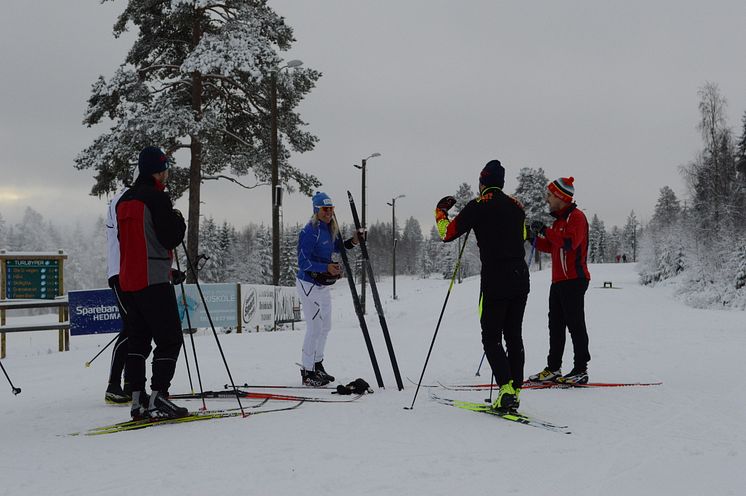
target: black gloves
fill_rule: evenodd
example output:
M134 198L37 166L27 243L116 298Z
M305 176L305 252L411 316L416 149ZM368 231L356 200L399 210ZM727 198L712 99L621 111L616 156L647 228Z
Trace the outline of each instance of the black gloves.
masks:
M338 385L336 393L342 395L349 395L354 394L361 395L367 393L372 393L374 392L370 387L368 383L361 378L359 378L354 381L347 384L346 386Z
M176 269L171 269L171 284L175 286L182 284L186 279L186 273L182 271L180 271Z
M456 204L457 200L452 196L446 196L441 199L438 203L436 208L441 210L447 212Z
M546 229L546 225L542 222L537 220L530 223L530 231L533 237L540 235L544 236Z

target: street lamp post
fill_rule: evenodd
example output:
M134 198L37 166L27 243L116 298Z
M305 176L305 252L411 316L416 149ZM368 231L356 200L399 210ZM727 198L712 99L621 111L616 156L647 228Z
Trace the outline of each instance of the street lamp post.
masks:
M270 137L271 159L271 178L272 212L272 249L273 285L279 286L280 278L280 232L279 211L280 211L279 172L278 156L279 152L278 126L277 91L277 76L280 71L287 68L293 68L301 66L303 62L299 60L291 60L285 65L273 71L270 78L271 108L271 133Z
M393 251L392 262L392 270L393 292L393 299L396 300L397 299L396 290L396 247L397 243L396 234L396 227L395 204L397 199L403 198L407 195L399 195L396 197L392 198L391 203L386 203L392 207L392 247Z
M357 168L362 170L362 183L361 187L362 191L361 195L362 199L362 213L361 226L364 230L367 226L366 221L366 168L367 160L371 158L380 157L380 153L376 152L361 160L362 166L354 165ZM362 312L366 314L366 272L365 267L362 267L361 276L361 294L360 296Z

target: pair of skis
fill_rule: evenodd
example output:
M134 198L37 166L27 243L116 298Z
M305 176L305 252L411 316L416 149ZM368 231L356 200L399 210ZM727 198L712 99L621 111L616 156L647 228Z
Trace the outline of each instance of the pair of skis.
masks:
M176 418L152 418L126 421L90 429L86 431L77 432L69 434L71 436L95 436L135 430L139 430L151 427L174 424L180 424L201 421L235 417L245 417L267 413L294 410L303 404L306 400L300 400L289 406L264 409L259 409L270 400L265 398L263 401L250 407L246 407L242 409L238 408L223 410L210 410L189 412L187 416Z
M568 426L559 425L520 413L516 411L509 411L499 410L483 403L471 402L441 397L436 395L431 392L430 397L435 401L442 404L470 411L487 414L501 418L508 421L546 430L567 434L572 432L568 430Z
M461 409L493 415L509 421L543 429L567 434L571 433L566 426L558 425L526 415L516 411L500 411L488 404L458 400L450 398L441 397L431 391L430 396L436 402ZM600 383L572 384L552 382L536 382L528 381L523 384L522 389L572 389L621 387L652 386L662 385L661 382ZM425 386L432 388L440 387L450 391L481 391L493 387L493 384L462 384L449 386L440 383L436 385Z
M662 382L631 382L625 383L591 382L583 384L577 384L553 382L543 382L527 381L522 384L522 389L577 389L600 388L627 387L645 387L662 385ZM493 384L488 383L474 384L466 384L446 385L438 382L437 386L450 390L465 391L483 390L497 387ZM434 384L429 387L436 387Z
M362 235L358 238L361 249L364 269L367 273L375 306L383 333L398 389L403 390L403 385L394 350L377 287L373 270L369 257L366 241ZM383 389L384 385L370 337L359 296L353 279L353 275L346 249L342 243L341 255L351 292L354 306L365 341L379 388ZM355 227L357 232L361 232L362 228L352 194L348 191L348 197ZM341 232L339 238L342 242Z
M205 391L201 393L174 394L169 396L170 399L188 400L197 399L235 399L236 397L250 399L258 399L284 401L300 401L318 403L337 403L350 402L358 399L363 395L355 395L347 397L322 397L292 394L282 394L267 392L247 391L238 389L236 390Z

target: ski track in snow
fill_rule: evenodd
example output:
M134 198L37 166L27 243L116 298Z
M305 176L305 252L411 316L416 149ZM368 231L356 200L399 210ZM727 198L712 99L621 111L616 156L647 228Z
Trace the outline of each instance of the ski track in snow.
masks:
M333 323L324 364L341 384L362 376L376 391L350 404L305 404L293 411L166 426L96 437L69 437L60 435L128 419L128 409L103 404L110 350L105 351L89 369L83 366L113 335L71 337L71 352L58 353L56 331L7 335L8 357L2 361L15 384L24 390L16 397L0 378L1 495L131 495L134 485L162 495L219 494L237 490L250 494L297 495L300 491L328 495L445 495L479 493L538 495L741 495L746 484L746 431L743 427L746 396L725 378L739 376L746 343L745 312L692 309L677 301L668 288L639 287L634 264L591 264L592 282L585 301L592 359L588 367L592 381L664 381L662 386L574 390L526 390L521 395L523 413L570 427L571 435L553 433L430 402L426 389L420 389L413 411L407 411L417 387L405 380L405 391L398 392L370 293L367 320L386 388L378 390L346 283L333 286ZM398 276L396 302L391 299L391 279L383 278L378 283L402 376L418 379L450 281ZM472 383L482 353L476 308L479 286L478 276L454 285L423 383ZM219 335L236 383L297 384L303 323L293 331ZM524 320L525 376L544 368L548 344L546 324L550 270L532 272L532 289ZM195 337L204 389L218 389L229 382L211 331L200 331ZM490 391L438 391L441 396L481 402ZM182 358L171 391L188 393L189 385ZM233 408L236 400L207 400L207 408ZM564 369L572 368L571 342L568 335ZM619 290L600 289L604 281L612 281ZM307 390L297 394L326 395L329 391ZM490 380L485 362L481 378Z

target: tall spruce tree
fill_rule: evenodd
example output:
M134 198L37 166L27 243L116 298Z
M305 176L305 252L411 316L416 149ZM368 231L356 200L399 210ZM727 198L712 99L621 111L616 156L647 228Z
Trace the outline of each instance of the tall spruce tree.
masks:
M405 223L402 235L401 241L397 247L397 273L414 274L418 273L421 262L424 240L419 221L411 216Z
M628 217L624 228L622 232L622 248L623 252L622 255L626 257L628 261L636 261L638 248L639 236L638 228L640 224L635 215L634 211L632 211Z
M476 197L471 187L468 183L464 182L459 186L455 195L456 203L452 209L452 217L458 214L466 205L470 201Z
M662 229L668 226L673 226L678 220L681 213L681 205L674 191L668 186L664 186L660 191L659 197L656 204L651 222L656 231Z
M431 274L439 271L439 257L440 257L443 244L441 240L436 226L432 226L430 232L429 236L425 242L424 253L421 262L420 273L422 277L426 278L430 276Z
M250 252L247 263L247 283L256 284L272 284L272 263L271 240L271 229L263 224L256 228L256 232L253 238Z
M302 172L288 163L290 151L303 152L313 149L317 137L302 129L305 125L296 110L301 100L314 86L321 74L313 69L280 70L284 64L279 52L288 50L294 41L292 28L268 6L266 0L130 0L114 26L114 36L118 37L132 25L138 30L137 38L124 62L108 80L101 76L93 85L83 123L90 127L103 122L110 123L109 131L100 136L75 159L77 169L93 169L96 173L92 194L99 195L111 192L128 179L140 149L147 145L161 146L171 153L184 149L189 152L189 165L173 167L170 183L172 193L177 196L189 189L189 203L187 241L190 257L195 260L199 249L200 188L203 179L223 177L224 170L237 177L252 174L257 183L267 183L271 175L272 131L271 127L272 87L277 93L278 160L281 180L291 192L296 184L302 193L309 194L321 183L316 177Z
M596 214L594 214L589 229L589 240L588 261L592 263L602 263L607 261L606 258L605 248L606 242L606 232L604 224L598 217Z
M284 286L295 286L298 268L298 236L302 227L297 224L293 226L286 226L283 232L281 245L280 256L281 269L280 278L280 284Z
M552 218L549 213L546 198L548 180L543 169L543 168L534 169L527 167L520 169L517 179L517 186L514 195L523 205L526 215L527 222L537 220L547 224L551 224Z

